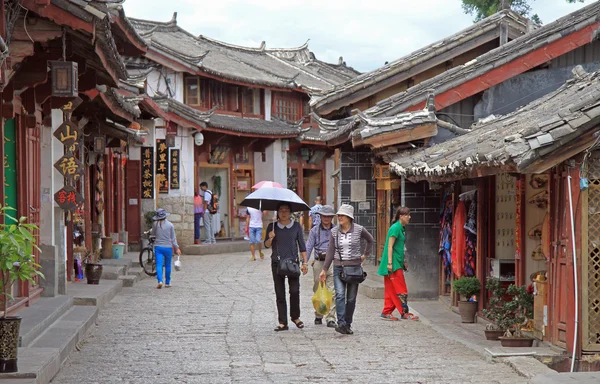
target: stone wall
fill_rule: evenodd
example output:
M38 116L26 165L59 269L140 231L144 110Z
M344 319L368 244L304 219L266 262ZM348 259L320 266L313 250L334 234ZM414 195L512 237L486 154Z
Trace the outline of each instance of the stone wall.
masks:
M194 196L173 196L159 195L159 208L163 208L170 213L168 220L173 223L178 242L180 246L194 245Z
M439 245L441 200L440 192L429 189L429 183L425 181L417 183L406 181L404 185L404 204L411 209L411 223L406 227L407 249L406 257L409 268L409 272L405 274L410 298L431 299L437 298L439 294L439 270L440 258L438 252Z
M377 213L376 212L376 183L373 176L372 154L368 152L342 152L340 165L341 169L340 186L341 184L341 204L351 204L355 210L355 222L363 226L376 238ZM370 204L370 210L359 211L359 202L351 202L351 180L366 180L367 193L366 194L367 200ZM377 247L375 243L369 260L372 264L376 262L376 253Z

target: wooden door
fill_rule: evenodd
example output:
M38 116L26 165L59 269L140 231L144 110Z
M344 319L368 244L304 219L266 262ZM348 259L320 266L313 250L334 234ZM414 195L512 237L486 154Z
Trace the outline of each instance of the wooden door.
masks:
M388 230L391 223L391 191L387 190L377 190L377 229L376 246L377 252L376 259L379 264L384 248Z
M567 333L568 311L567 304L570 299L568 295L567 282L569 281L567 260L569 241L567 231L569 221L567 199L565 188L566 173L553 173L550 195L550 209L551 215L552 241L550 267L551 298L550 299L550 331L552 343L565 349L567 344Z

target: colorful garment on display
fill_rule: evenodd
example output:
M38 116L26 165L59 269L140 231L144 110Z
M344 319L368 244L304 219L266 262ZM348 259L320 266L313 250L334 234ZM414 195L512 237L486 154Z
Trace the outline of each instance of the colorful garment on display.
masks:
M464 267L464 275L470 277L475 276L476 272L476 256L477 236L467 230L466 235L465 262Z
M451 258L452 270L457 277L461 277L463 274L465 262L465 250L466 240L465 235L466 207L463 201L459 201L454 215L453 222L451 253Z
M452 258L451 254L452 240L453 207L452 194L446 193L444 197L445 202L443 211L441 212L440 227L440 238L439 253L443 261L445 276L448 284L452 271Z
M476 191L471 202L469 206L468 214L467 217L467 221L464 227L465 229L475 235L477 234L477 193Z

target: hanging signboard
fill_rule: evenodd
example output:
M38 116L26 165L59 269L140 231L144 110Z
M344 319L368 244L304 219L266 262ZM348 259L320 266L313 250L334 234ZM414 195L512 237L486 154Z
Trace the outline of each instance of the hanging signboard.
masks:
M168 147L165 140L157 140L157 150L156 173L156 183L158 183L159 193L168 193L169 189L168 172L168 168L169 164L168 159Z
M179 181L180 179L179 175L180 159L180 149L171 149L171 166L170 189L180 189L180 185Z
M84 198L73 188L69 186L65 186L58 191L54 194L54 198L59 207L65 210L72 211L76 210L84 201Z
M80 137L80 133L76 123L69 120L62 124L55 130L54 135L64 146L68 148L73 145L77 145Z
M142 150L142 199L154 199L154 176L153 171L154 155L153 148L149 147L144 147Z
M57 169L62 176L64 176L67 181L75 181L79 179L83 175L84 171L84 167L78 159L72 154L66 154L57 161L54 165L55 169Z
M16 138L15 119L5 119L4 134L4 193L5 199L3 203L6 206L16 208L18 203L17 196L17 185L16 162ZM6 216L5 220L7 224L11 221Z

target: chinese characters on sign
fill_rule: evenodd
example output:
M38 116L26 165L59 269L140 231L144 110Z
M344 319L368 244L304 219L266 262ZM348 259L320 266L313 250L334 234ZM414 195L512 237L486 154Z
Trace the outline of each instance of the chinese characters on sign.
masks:
M159 193L168 193L169 189L168 172L168 147L165 140L157 140L157 149L156 172L156 181L159 187Z
M84 171L84 167L77 159L73 154L66 154L57 161L53 166L64 176L66 180L72 181L76 181L80 178Z
M170 180L171 184L170 185L171 189L180 189L179 180L180 180L179 173L180 167L180 153L179 149L171 149L171 176Z
M62 124L55 130L54 135L64 146L68 148L74 145L77 145L80 137L80 133L78 129L76 124L69 120L68 120Z
M142 150L142 181L141 179L142 187L142 199L154 199L154 182L153 165L154 155L153 148L149 147L144 147Z
M55 201L58 203L59 207L65 210L72 211L76 210L78 206L82 204L84 199L76 190L69 186L65 186L65 187L56 192L54 196Z

